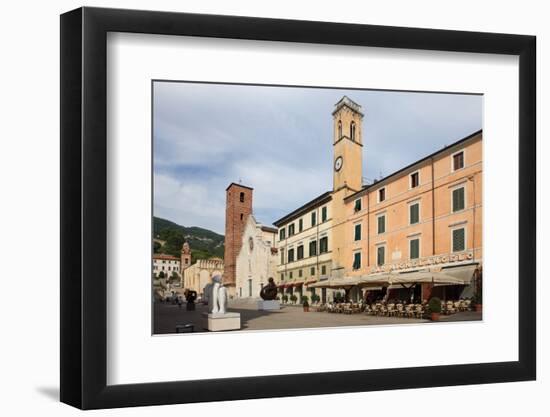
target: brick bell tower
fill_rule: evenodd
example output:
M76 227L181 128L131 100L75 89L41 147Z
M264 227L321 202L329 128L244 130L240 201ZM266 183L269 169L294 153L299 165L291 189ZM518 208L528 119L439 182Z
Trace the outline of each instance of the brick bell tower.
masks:
M228 289L228 293L231 297L235 295L236 272L236 259L242 245L242 237L247 218L252 212L252 200L253 188L234 183L231 183L226 190L226 209L225 232L224 269L223 283Z

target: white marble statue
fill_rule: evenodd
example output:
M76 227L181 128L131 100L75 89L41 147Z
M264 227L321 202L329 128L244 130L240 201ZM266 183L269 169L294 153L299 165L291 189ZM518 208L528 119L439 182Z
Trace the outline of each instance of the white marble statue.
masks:
M223 285L219 288L218 293L219 312L220 314L224 314L226 313L227 299L227 288Z
M205 295L208 290L208 309L209 313L216 314L226 314L227 296L227 289L221 284L222 277L218 275L212 278L212 283L210 287L208 286L205 287Z

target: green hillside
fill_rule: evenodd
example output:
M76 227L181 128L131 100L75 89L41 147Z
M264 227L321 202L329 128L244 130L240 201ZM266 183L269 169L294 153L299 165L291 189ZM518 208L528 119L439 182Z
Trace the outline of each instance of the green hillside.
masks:
M199 259L205 259L213 257L218 257L223 258L224 252L224 236L204 228L196 227L185 227L165 219L153 217L153 237L164 243L154 242L154 253L164 253L179 257L182 245L186 240L189 244L192 251L192 263Z

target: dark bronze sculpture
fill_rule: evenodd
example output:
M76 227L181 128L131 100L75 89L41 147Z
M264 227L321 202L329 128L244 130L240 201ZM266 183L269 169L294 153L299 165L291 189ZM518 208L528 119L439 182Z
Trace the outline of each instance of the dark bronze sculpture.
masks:
M274 279L270 277L268 280L268 284L263 287L260 292L260 297L264 300L275 300L277 296L277 287L274 282Z
M194 311L195 309L195 301L197 297L197 292L192 290L187 289L183 292L187 302L186 306L186 310L190 311Z

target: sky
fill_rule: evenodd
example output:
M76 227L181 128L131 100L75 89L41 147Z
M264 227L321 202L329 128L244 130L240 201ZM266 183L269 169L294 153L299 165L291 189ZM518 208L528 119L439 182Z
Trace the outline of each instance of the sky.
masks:
M233 181L253 188L253 210L255 218L267 226L307 202L332 188L332 112L336 103L345 95L363 107L363 176L370 181L390 174L482 128L482 96L478 95L261 86L172 82L156 82L153 91L153 131L154 215L185 226L199 226L224 235L225 211L225 189Z

